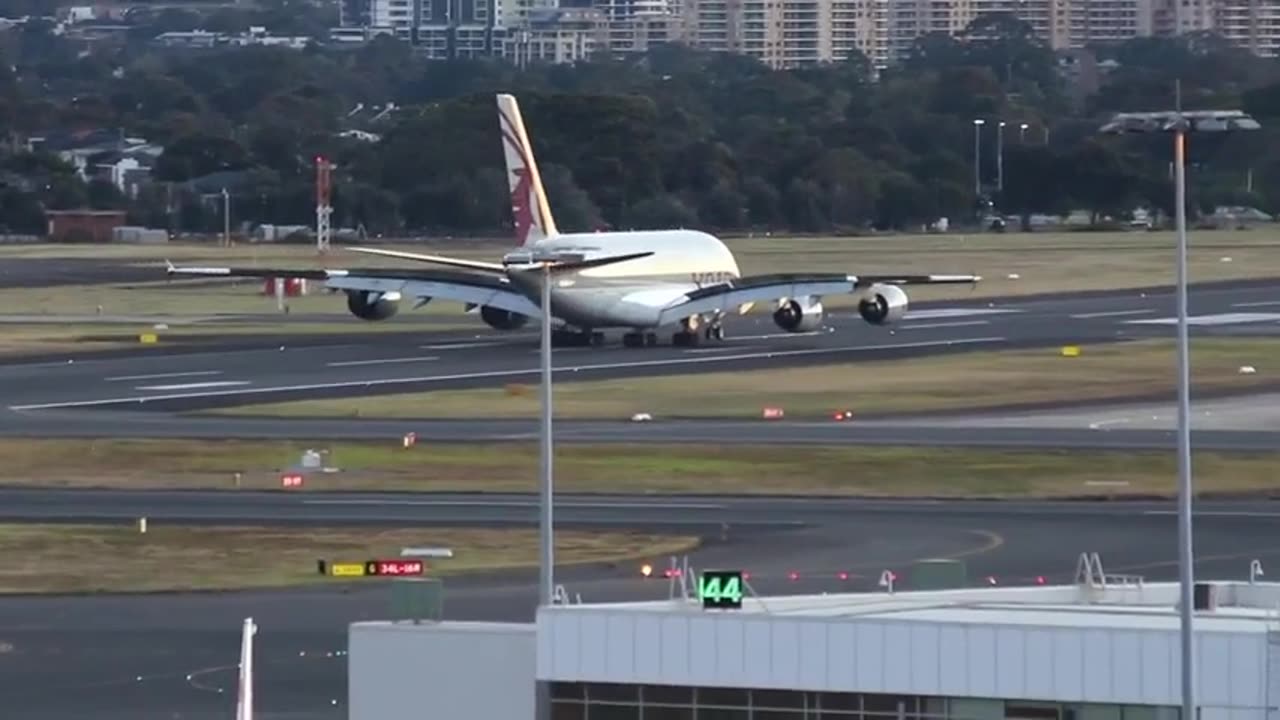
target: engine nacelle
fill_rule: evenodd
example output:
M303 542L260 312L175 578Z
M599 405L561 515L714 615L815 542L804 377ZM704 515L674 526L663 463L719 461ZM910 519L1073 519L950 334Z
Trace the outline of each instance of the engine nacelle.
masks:
M874 325L886 325L900 321L908 309L908 296L901 288L895 285L885 285L877 284L870 288L867 295L858 303L858 311L861 317L867 322Z
M524 326L529 320L528 316L494 307L483 305L480 309L480 315L483 321L491 327L498 330L515 330Z
M783 304L773 315L774 322L781 328L788 332L810 332L818 329L823 319L823 305L817 301L804 301L792 299Z
M347 302L350 312L358 318L368 321L379 321L387 319L395 315L399 311L400 293L356 290L347 290Z

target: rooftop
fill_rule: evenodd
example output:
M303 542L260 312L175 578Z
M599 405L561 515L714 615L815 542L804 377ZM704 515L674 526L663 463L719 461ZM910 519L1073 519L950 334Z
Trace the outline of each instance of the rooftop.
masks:
M673 614L730 614L786 618L833 618L891 620L932 623L1113 629L1177 631L1179 624L1177 583L1141 583L1102 585L1083 584L1022 587L992 587L913 591L755 597L748 593L738 610L704 610L696 599L677 596L670 600L626 603L580 603L555 607L555 612L596 611ZM1211 581L1215 600L1213 609L1197 611L1197 630L1230 633L1262 633L1280 630L1280 583Z

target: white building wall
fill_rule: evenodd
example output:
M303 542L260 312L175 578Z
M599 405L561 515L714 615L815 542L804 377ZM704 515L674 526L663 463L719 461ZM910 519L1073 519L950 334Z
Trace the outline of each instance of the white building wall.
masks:
M535 626L531 624L365 622L352 624L349 629L349 717L355 720L404 720L408 718L430 718L434 720L475 720L479 718L500 718L504 720L532 720L535 716Z
M1106 629L1018 624L998 625L857 617L790 618L763 614L656 612L569 607L539 610L537 674L543 680L740 687L1165 706L1181 705L1179 633L1162 629ZM1266 720L1270 666L1266 633L1219 632L1198 630L1199 694L1204 720Z

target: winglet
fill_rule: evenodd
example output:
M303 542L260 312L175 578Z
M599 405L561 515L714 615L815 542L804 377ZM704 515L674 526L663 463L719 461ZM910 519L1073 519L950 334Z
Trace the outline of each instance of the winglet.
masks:
M554 221L516 98L509 94L497 94L500 130L508 179L517 246L525 246L558 235L558 230Z

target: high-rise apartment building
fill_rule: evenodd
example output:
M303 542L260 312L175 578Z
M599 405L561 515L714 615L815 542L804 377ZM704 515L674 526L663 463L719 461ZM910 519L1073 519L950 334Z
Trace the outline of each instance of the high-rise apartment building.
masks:
M1219 0L1214 7L1214 29L1230 42L1255 54L1266 57L1280 57L1280 4L1266 0Z
M888 0L886 10L887 26L885 30L887 37L887 52L885 56L885 65L899 61L908 56L918 38L933 33L956 35L963 31L975 16L973 0Z
M789 68L844 60L855 49L871 56L888 56L887 12L890 0L688 0L684 7L686 43L701 49L744 54L775 68Z

